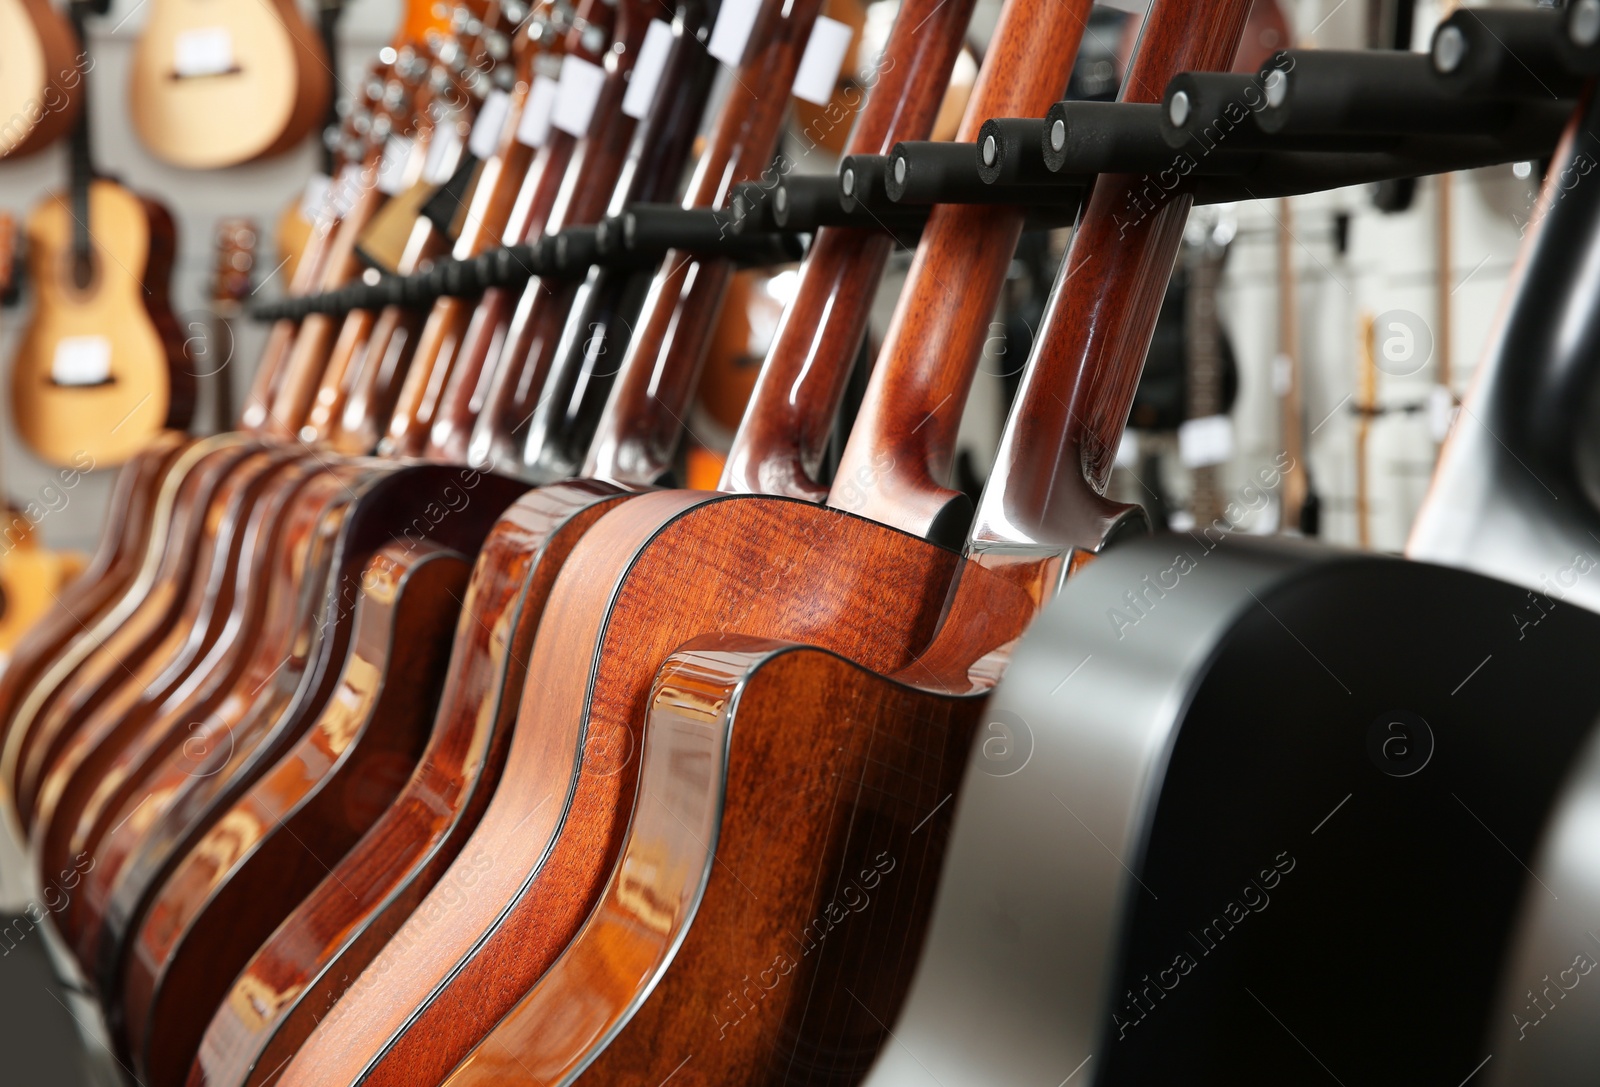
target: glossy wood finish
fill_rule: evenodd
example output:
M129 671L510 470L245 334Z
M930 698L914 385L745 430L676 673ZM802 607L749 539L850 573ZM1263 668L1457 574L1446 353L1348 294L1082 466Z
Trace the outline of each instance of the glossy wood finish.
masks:
M41 783L30 838L44 872L51 873L71 867L69 842L90 796L127 737L139 734L154 703L172 693L226 632L236 600L242 609L246 598L237 595L238 572L248 531L240 521L256 505L289 459L282 453L261 451L235 466L216 492L198 544L190 585L180 612L159 631L159 638L140 662L123 665L129 675L114 674L117 681L93 711L79 717Z
M92 624L116 601L137 572L148 543L150 511L166 471L186 440L178 432L166 431L120 470L109 504L99 546L79 580L62 593L56 609L34 627L25 643L16 647L0 677L0 719L8 736L17 710L26 693L83 627ZM9 762L0 762L0 778L9 793L13 777Z
M257 646L270 644L280 660L290 653L284 616L294 603L294 593L271 594L273 564L279 553L296 558L309 547L311 519L327 510L328 483L310 488L315 466L308 458L284 466L252 509L240 536L233 595L241 605L226 616L227 625L205 654L161 697L148 696L128 712L137 730L121 725L131 739L87 754L95 769L81 771L68 787L91 791L81 803L66 850L72 857L84 852L97 858L95 875L57 920L67 937L78 940L82 959L93 962L93 939L85 936L99 931L105 896L97 893L120 869L127 849L106 840L127 825L130 835L146 828L180 784L150 779L151 768L175 754L190 775L200 772L198 764L212 750L235 743L231 727L242 719L249 696L262 685L237 687Z
M346 538L351 509L376 480L335 469L310 482L294 508L267 576L273 584L294 587L279 594L237 682L222 690L222 698L191 737L197 743L177 748L146 769L115 817L114 828L96 843L97 867L87 874L80 922L71 935L80 958L104 992L116 993L127 934L165 873L209 825L206 813L230 803L271 762L267 752L290 741L303 720L293 712L304 705L302 690L316 691L317 667L326 651L324 634L337 635L337 624L324 618L330 577L337 571L338 545ZM166 722L188 724L192 719L181 712ZM108 1011L114 1025L120 1009L114 1004Z
M558 423L544 426L545 448L541 455L551 463L577 468L586 450L617 360L624 352L651 277L648 272L592 267L581 285L540 280L525 288L512 317L473 434L467 457L473 463L521 463L536 407L551 413ZM717 64L702 47L711 30L707 5L697 0L685 0L673 15L674 36L655 106L635 133L635 142L606 212L617 215L633 201L670 202L678 197L677 186L704 113Z
M240 973L208 1026L189 1083L214 1087L265 1083L272 1078L432 889L458 855L498 782L521 694L527 658L554 575L574 539L623 495L603 485L572 483L541 489L519 499L501 518L484 545L464 600L448 679L432 733L417 770L393 805L266 941ZM426 915L429 926L449 922L447 909ZM450 889L451 904L472 885L462 882Z
M520 109L509 109L496 142L496 151L483 163L462 216L451 255L462 260L478 255L497 241L522 192L534 192L535 215L546 215L570 156L572 139L550 139L536 153L516 138ZM445 295L435 300L422 326L385 435L379 445L380 452L414 456L422 454L432 422L473 308L472 300ZM588 40L592 48L584 51L579 43L583 32L574 29L567 43L592 60L599 58L610 30L612 9L588 0L584 7L598 23ZM497 4L490 15L498 17Z
M181 603L204 521L193 504L212 495L234 465L251 451L244 438L232 437L194 444L180 461L179 471L168 474L140 574L117 603L92 629L82 632L33 688L14 720L8 743L15 743L15 798L19 814L27 825L36 814L35 799L47 771L69 736L77 715L94 708L113 685L126 676L123 662L137 663Z
M215 773L194 777L155 827L147 829L137 853L114 883L97 954L97 977L103 991L124 994L125 1003L113 1003L112 1030L125 1046L137 1053L141 1038L120 1016L140 1012L120 980L134 941L156 917L193 917L196 927L214 923L209 889L190 885L172 875L194 865L205 848L202 838L221 831L228 811L260 783L294 760L313 739L336 694L353 638L353 609L371 591L361 570L377 550L395 539L413 548L426 539L466 554L475 553L500 513L526 488L519 483L471 471L419 465L384 471L355 497L338 533L330 578L316 580L316 631L304 635L317 638L299 682L244 758L235 751ZM269 874L252 867L224 874L229 888L253 887L250 897L258 916L275 912L274 926L296 907L300 896L276 889ZM267 933L241 934L237 965L243 965ZM314 822L296 826L297 836L313 850L319 849ZM215 1005L192 1011L202 1017L192 1030L195 1044ZM167 964L182 975L194 962L181 955ZM146 984L144 994L163 991L160 974ZM350 757L359 759L364 740L357 742ZM191 1052L176 1075L186 1074ZM433 719L430 705L422 721Z
M617 7L609 56L604 58L606 76L597 100L589 133L566 152L566 161L558 161L557 137L571 138L566 132L553 131L540 152L540 189L546 188L552 175L559 183L542 216L543 194L539 192L518 204L527 206L518 240L572 226L596 223L608 208L612 191L629 158L638 122L620 110L648 25L662 9L657 0L632 0ZM404 447L415 454L465 462L474 425L494 376L488 364L492 353L496 367L527 356L524 337L507 337L507 291L493 288L485 293L462 324L459 350L433 409L425 414L429 425L423 441ZM524 298L550 297L557 312L566 313L557 298L562 292L535 278L524 289ZM588 59L579 30L570 34L565 51ZM458 241L457 256L474 255L487 246L492 236L479 236L477 248L465 255ZM504 234L510 216L491 223L495 234ZM669 72L663 74L664 87L673 87Z
M927 920L942 851L942 828L986 697L1014 641L1034 614L1037 596L1010 568L967 562L958 571L936 638L907 667L883 676L820 653L742 635L697 639L672 656L655 681L639 786L641 804L600 910L530 997L451 1080L452 1086L505 1081L514 1058L533 1082L573 1065L528 1061L557 1050L552 1036L570 1034L568 1059L619 1025L592 1011L575 1028L569 1002L574 991L651 994L585 1071L596 1083L648 1085L702 1061L691 1082L739 1084L787 1082L797 1067L826 1082L855 1082L894 1021ZM1202 10L1157 3L1141 55L1141 75L1166 82L1159 65L1213 64L1229 55L1246 12L1242 0L1223 0ZM1058 298L1138 298L1141 277L1166 278L1167 263L1131 262L1116 280L1074 279L1066 264ZM1086 339L1149 336L1155 315L1106 307L1104 323L1081 330ZM1193 17L1210 26L1187 58L1162 50ZM911 861L898 880L875 895L878 861L905 856ZM706 794L703 767L723 766L729 773L727 792ZM674 952L673 938L692 917L694 925ZM807 762L822 750L832 774ZM792 768L801 782L788 782L773 767ZM792 753L774 755L774 745L792 744Z
M437 1083L550 966L589 912L620 845L638 766L638 726L657 663L693 633L716 627L802 630L843 651L896 667L911 657L936 624L955 554L807 504L662 492L634 497L605 514L569 557L556 579L542 625L558 636L535 639L518 727L500 786L462 858L489 857L477 865L475 892L453 908L450 926L426 926L415 916L368 969L384 982L348 992L283 1074L283 1085L357 1081L369 1083ZM683 579L684 551L670 548L679 576L667 580L638 535L669 540L693 554L704 579ZM802 562L822 537L845 553L871 560L869 566ZM636 593L629 588L642 563L673 587ZM905 618L905 629L888 636L880 612ZM674 516L704 503L691 525ZM470 862L459 859L443 883L459 877ZM618 587L611 616L603 612Z
M1055 285L977 514L972 540L975 551L1094 552L1128 515L1127 508L1103 496L1192 200L1183 182L1146 211L1141 178L1119 176L1098 178L1071 244L1066 273ZM1249 5L1235 0L1207 0L1223 22L1198 34L1199 16L1182 21L1166 14L1171 0L1158 0L1163 19L1147 18L1123 94L1126 101L1158 101L1170 77L1180 71L1225 70L1236 49Z
M582 475L634 486L655 485L670 468L732 269L732 262L670 250L653 279L641 317L597 427ZM820 6L820 0L794 0L781 8L763 5L740 71L694 172L682 206L725 208L733 184L757 178L768 168L787 107L790 87ZM541 417L536 415L525 459L536 468L536 477L548 478L554 466L537 461L541 454Z
M628 738L609 742L633 754L643 742L648 758L654 737L643 715L660 688L646 659L654 657L662 627L676 635L740 634L814 643L855 663L863 676L880 670L868 661L912 649L889 673L909 664L928 642L919 611L903 609L869 590L813 629L806 619L785 614L783 600L802 610L821 592L810 578L904 578L939 601L940 620L1005 640L1018 634L1032 606L1021 590L984 570L986 608L945 615L955 565L919 566L920 557L953 554L895 529L810 504L746 495L697 502L691 494L642 495L600 523L586 543L597 550L614 549L629 556L589 579L609 583L615 600L593 644L592 691L582 711L540 707L541 731L555 731L557 720L584 721L583 766L567 814L534 882L515 907L517 918L544 885L587 873L575 856L579 840L624 852L583 929L519 1004L457 1070L452 1083L568 1079L592 1060L595 1082L656 1083L666 1074L688 1074L693 1083L781 1082L797 1062L826 1082L851 1082L868 1065L883 1032L843 996L842 987L861 984L877 1007L892 1015L907 978L893 965L896 953L914 953L939 856L934 840L903 849L911 879L881 922L888 930L868 930L869 941L810 977L807 983L831 985L839 1007L830 1012L826 999L813 1006L817 1034L797 1010L809 1005L810 987L797 1005L796 1018L747 1032L736 1045L718 1025L717 1046L704 1036L725 987L739 990L741 975L777 965L770 951L726 978L696 975L675 992L682 1018L649 1018L636 1035L607 1038L626 1025L640 998L657 980L694 908L696 889L709 865L709 846L695 846L701 855L698 869L674 851L698 835L722 797L703 795L718 778L716 757L701 761L681 748L653 763L657 774L651 787L623 785L620 803L632 820L604 806L620 802L617 795L596 792L588 746L619 731ZM750 890L748 882L736 892L748 898L776 895L763 909L771 911L744 933L719 932L735 962L748 951L749 942L768 943L778 924L803 927L853 873L830 866L857 859L838 840L818 848L828 835L860 825L848 815L859 805L865 815L879 798L835 792L828 801L794 813L796 840L786 844L767 839L755 853L794 860L791 848L822 855L822 868L796 867L774 859L770 869L756 865L765 890ZM1057 66L1051 86L1036 87L1041 104L1060 91L1076 50L1077 34L1068 33L1060 40L1040 38L1039 7L1015 0L1006 7L989 56L1014 62L1024 43L1055 57ZM882 757L888 777L906 783L905 800L960 775L959 758L918 783L916 770L927 771L928 748L906 743L922 720L890 726L873 735L873 758ZM716 577L700 582L710 538L726 548L736 538L739 546L772 553L771 566L755 561L741 579L764 597L762 610L723 601L739 593ZM835 788L880 772L863 755L838 754L824 732L798 733L791 738L812 757L834 766L837 775L819 777ZM684 715L702 729L739 700L736 689L718 701L697 699L688 681L671 689L691 705ZM962 718L924 738L937 749L963 750L968 737ZM937 796L914 819L905 803L885 823L897 824L903 839L916 822L936 811ZM691 604L660 572L676 564L680 581L694 580L703 600ZM657 600L648 621L628 614L631 600ZM985 117L994 85L974 98L973 112ZM682 1030L695 1042L680 1049L671 1032ZM758 736L785 736L786 726L760 728ZM652 874L645 855L661 857L665 867ZM787 814L767 816L763 826L787 824ZM792 687L774 693L775 702L791 702ZM694 578L682 578L695 548ZM683 733L657 741L671 748ZM695 1068L695 1052L712 1058ZM691 783L703 794L691 803ZM894 842L894 830L885 827L885 841ZM660 517L670 501L674 517ZM771 810L771 793L758 799Z
M874 295L893 244L891 237L875 232L829 227L819 230L801 267L794 303L786 310L729 453L719 491L776 494L821 501L827 489L815 481L855 357L865 333ZM973 6L970 0L958 0L927 13L927 32L889 39L862 107L858 98L844 102L861 110L843 154L887 155L897 141L926 139L931 131Z
M291 440L297 437L309 411L338 330L335 320L330 314L313 313L301 321L285 364L283 376L273 400L269 418L262 428L264 435L281 440ZM317 286L318 290L331 290L344 285L360 271L360 263L355 249L358 235L385 198L374 184L360 187L332 238ZM377 152L373 152L364 166L376 172Z
M67 193L50 194L27 219L30 275L38 293L36 308L12 360L11 395L18 435L39 457L55 465L69 466L86 453L100 466L124 463L166 426L185 427L195 399L194 378L178 363L182 347L167 295L176 241L171 217L165 210L112 181L93 180L89 190L90 241L93 276L81 289L73 280L74 216ZM107 381L89 385L60 384L52 372L62 340L98 337L109 353Z
M125 992L126 1028L136 1063L152 1086L183 1084L207 1021L235 974L282 919L282 901L298 902L387 807L417 763L444 680L453 628L470 567L465 557L425 540L385 545L366 566L351 650L334 694L318 722L282 761L219 819L174 873L133 947Z

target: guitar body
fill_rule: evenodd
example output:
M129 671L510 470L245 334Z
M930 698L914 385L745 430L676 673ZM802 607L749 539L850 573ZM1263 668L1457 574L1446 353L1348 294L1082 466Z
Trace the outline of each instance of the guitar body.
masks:
M72 275L73 216L65 194L50 195L29 217L30 272L38 291L38 305L15 356L12 373L13 414L22 440L42 459L65 467L86 452L98 467L121 464L150 442L164 427L184 428L194 404L194 378L177 363L182 351L167 295L175 244L173 222L166 209L102 178L89 187L93 276L87 288L78 290ZM104 379L82 385L62 383L59 367L75 347L104 368Z
M194 169L220 168L279 153L296 145L324 116L330 91L330 78L322 45L290 0L156 0L136 50L130 86L130 103L136 131L151 153L171 164ZM180 75L178 67L186 42L209 41L210 55L199 58L208 74Z
M503 778L480 824L439 888L457 885L471 867L475 892L454 906L448 928L426 924L431 896L368 970L383 983L360 986L347 993L285 1072L282 1085L356 1081L410 1085L441 1082L556 961L587 919L612 869L633 809L643 717L659 664L687 639L707 632L758 631L789 640L808 641L889 672L909 662L934 631L958 557L954 553L864 520L791 500L672 491L634 496L597 520L556 576L541 628L561 635L535 639L518 725Z
M0 129L0 158L25 156L42 149L72 129L82 108L79 42L68 21L58 14L47 0L0 0L0 41L5 42L6 63L0 66L0 116L8 119Z
M237 972L288 914L388 807L418 762L445 677L453 628L470 567L464 556L428 541L388 543L366 566L351 652L321 718L280 762L223 815L172 875L132 950L124 999L125 1029L134 1060L152 1087L183 1084L206 1025Z
M520 499L503 515L484 547L465 598L448 680L434 728L416 774L376 824L261 946L219 1005L202 1041L192 1082L217 1087L261 1084L282 1067L443 876L474 829L499 779L520 699L526 659L556 572L571 540L623 496L613 489L574 484L542 489ZM428 923L439 924L449 913L434 913Z
M39 546L30 533L21 540L14 543L7 532L8 549L0 557L0 661L7 661L20 642L56 604L72 581L84 570L84 558L77 553L52 551Z

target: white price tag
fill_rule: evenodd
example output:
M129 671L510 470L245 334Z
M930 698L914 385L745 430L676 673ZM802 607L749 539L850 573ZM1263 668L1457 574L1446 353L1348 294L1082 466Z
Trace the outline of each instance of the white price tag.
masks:
M327 205L333 183L333 178L319 172L312 175L307 181L300 204L300 210L302 217L309 221L314 221L322 214Z
M235 66L230 32L225 27L205 27L178 32L174 39L174 73L181 78L212 76L231 72Z
M731 66L737 66L742 62L745 51L760 9L760 0L725 0L719 11L707 50L716 59Z
M455 125L447 123L434 129L423 169L422 179L429 184L442 184L448 181L458 165L462 148L462 139Z
M510 106L510 95L505 91L493 89L487 95L480 109L468 141L468 148L477 159L485 160L492 156L498 148L501 134Z
M555 128L580 138L587 134L605 79L605 72L601 67L579 57L570 55L564 58L560 78L560 87L551 115L551 123Z
M848 25L824 16L818 16L804 51L792 88L793 96L817 105L826 105L832 98L841 68L853 37L852 28Z
M542 146L548 138L551 114L559 87L558 81L544 74L535 77L519 121L516 137L518 141L527 146L537 148Z
M109 380L112 348L109 338L99 336L79 336L64 338L58 341L52 361L51 376L55 384L66 386L85 386L102 384Z
M1224 463L1232 458L1234 450L1234 429L1231 417L1226 415L1213 415L1184 421L1178 431L1180 461L1185 468L1198 468Z
M411 138L395 135L387 140L378 169L377 183L379 190L388 195L396 195L405 188L407 169L415 142Z
M641 120L646 118L655 100L660 81L670 54L672 39L672 30L663 20L651 20L633 68L621 108L626 116Z

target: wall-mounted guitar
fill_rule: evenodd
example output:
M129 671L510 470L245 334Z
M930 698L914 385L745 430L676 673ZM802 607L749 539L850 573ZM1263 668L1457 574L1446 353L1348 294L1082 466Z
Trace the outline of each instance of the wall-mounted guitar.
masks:
M152 154L175 165L192 168L226 167L288 150L324 119L330 94L330 72L325 49L291 0L154 0L149 24L138 41L130 84L130 100L136 133Z
M44 0L0 0L0 42L5 42L5 64L0 65L0 139L0 158L21 156L36 152L67 132L76 121L81 107L79 88L83 58L77 36L70 25Z
M160 428L187 426L194 399L194 379L177 363L181 348L168 300L168 286L175 247L175 227L167 209L94 172L87 111L85 107L73 132L69 192L50 194L27 220L31 276L38 289L38 305L13 363L12 390L14 413L22 439L41 459L68 466L79 453L88 453L100 467L119 464L144 446ZM71 13L82 37L82 18L97 8L75 4Z

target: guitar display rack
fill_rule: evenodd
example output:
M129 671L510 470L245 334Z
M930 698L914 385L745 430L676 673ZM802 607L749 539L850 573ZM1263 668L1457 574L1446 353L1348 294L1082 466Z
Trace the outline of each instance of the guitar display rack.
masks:
M377 276L325 293L259 302L250 311L258 321L428 302L442 296L473 296L490 287L518 287L534 276L583 277L591 266L649 268L671 249L731 259L742 266L766 266L800 260L810 235L825 226L880 230L912 245L937 204L995 204L1027 208L1029 229L1071 226L1092 178L1099 173L1146 175L1151 207L1186 185L1200 204L1303 195L1335 188L1549 158L1585 81L1600 73L1600 3L1579 3L1567 12L1462 9L1442 23L1429 54L1394 51L1284 50L1254 74L1182 72L1169 82L1161 103L1062 101L1043 117L987 120L976 143L918 141L897 144L888 156L845 156L836 175L805 175L736 184L725 211L640 203L596 226L571 227L531 244L496 248L470 260L445 259L412 276Z

